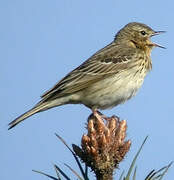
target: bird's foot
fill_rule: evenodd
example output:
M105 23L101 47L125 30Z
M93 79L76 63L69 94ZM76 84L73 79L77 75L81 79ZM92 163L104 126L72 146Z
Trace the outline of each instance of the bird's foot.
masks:
M110 117L107 117L107 116L103 114L99 111L96 109L94 110L93 111L93 115L98 119L107 121L111 121L112 119L116 119L120 120L120 118L119 117L114 115Z
M102 113L100 112L96 109L94 111L93 109L93 114L97 119L102 120L104 118Z

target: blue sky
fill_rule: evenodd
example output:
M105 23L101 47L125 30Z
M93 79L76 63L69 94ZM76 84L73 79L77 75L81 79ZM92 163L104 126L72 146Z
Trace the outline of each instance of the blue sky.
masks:
M115 171L118 176L123 169L127 169L130 164L133 157L146 135L150 136L137 162L138 166L138 179L143 179L150 170L154 169L158 169L174 160L174 152L173 129L174 125L173 116L174 83L173 39L174 25L173 20L174 16L173 7L173 2L168 0L164 1L155 1L147 0L143 2L138 0L128 1L115 0L103 1L96 0L80 1L36 0L25 1L21 0L8 0L0 2L0 19L1 25L0 32L1 36L0 47L1 51L0 56L0 82L1 80L0 92L1 106L0 111L1 117L0 130L1 134L0 141L1 162L0 167L1 171L0 175L0 179L6 180L13 179L33 179L42 180L46 178L31 171L33 169L40 170L55 175L52 163L55 163L63 168L66 172L70 172L62 163L66 163L77 169L72 157L69 152L59 140L55 137L54 133L57 133L65 139L70 146L73 143L79 145L80 143L82 134L86 132L85 127L86 120L91 111L82 105L68 105L52 109L34 116L10 131L7 131L7 124L21 114L29 109L39 101L41 95L74 68L79 65L98 50L112 41L116 32L126 24L132 21L142 22L147 24L155 30L164 30L168 33L159 36L153 37L153 41L166 47L166 50L157 48L152 51L153 70L146 78L143 86L135 97L125 104L102 112L109 116L114 114L120 116L121 119L126 119L128 124L127 139L132 139L132 146L130 151L125 159L120 165L120 170ZM170 180L173 179L173 166L164 179Z

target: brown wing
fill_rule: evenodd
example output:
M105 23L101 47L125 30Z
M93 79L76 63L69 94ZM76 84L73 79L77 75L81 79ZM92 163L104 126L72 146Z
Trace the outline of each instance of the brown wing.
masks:
M99 51L77 68L75 69L66 76L53 87L53 88L46 92L41 96L43 102L47 100L52 99L77 92L81 90L90 86L96 82L102 79L117 73L120 69L124 70L130 62L132 58L133 55L134 57L134 52L132 49L126 48L123 49L120 45L116 45L114 42Z

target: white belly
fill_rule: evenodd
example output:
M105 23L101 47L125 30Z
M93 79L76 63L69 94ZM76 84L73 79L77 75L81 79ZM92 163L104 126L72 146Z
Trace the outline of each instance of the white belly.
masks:
M137 91L141 86L143 82L145 75L145 73L138 73L135 75L134 73L128 74L123 73L125 74L124 75L121 73L111 77L98 82L94 85L84 90L83 94L82 103L91 108L105 109L110 108L119 104L123 103L129 99L136 94Z

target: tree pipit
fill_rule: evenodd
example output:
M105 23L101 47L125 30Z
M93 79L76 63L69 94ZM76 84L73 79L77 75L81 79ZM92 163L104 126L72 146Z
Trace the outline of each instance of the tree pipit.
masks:
M97 109L104 109L111 108L125 102L136 94L137 91L141 86L147 73L152 69L152 62L150 57L153 47L163 47L150 41L150 38L165 31L155 31L147 25L141 23L133 22L123 27L116 35L113 41L108 45L94 54L82 64L68 74L51 89L41 96L42 100L31 109L17 118L9 124L9 130L22 121L36 113L47 110L54 107L69 104L83 104L89 108L96 114Z

